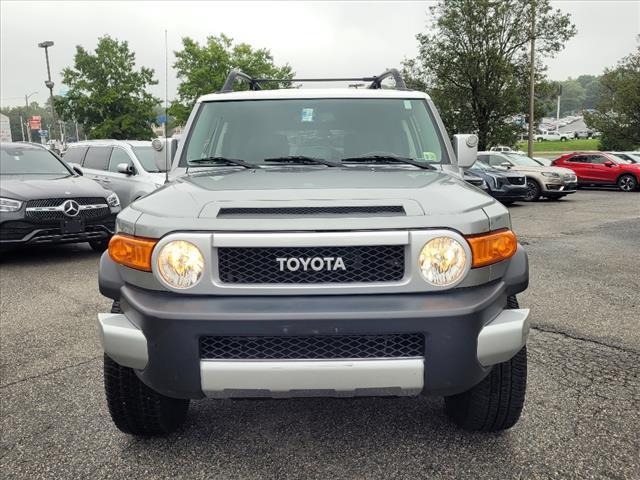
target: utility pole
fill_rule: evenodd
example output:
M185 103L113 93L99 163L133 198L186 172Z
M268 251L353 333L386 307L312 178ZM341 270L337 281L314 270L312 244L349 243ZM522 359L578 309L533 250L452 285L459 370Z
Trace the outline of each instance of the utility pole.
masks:
M529 113L528 136L528 156L532 158L533 154L534 119L535 68L535 0L531 0L531 33L530 56L530 77L529 100Z
M54 45L54 41L45 41L38 44L38 47L44 48L45 52L48 79L45 83L45 86L49 89L50 93L50 98L52 117L51 127L50 134L50 139L53 139L55 126L57 124L56 115L54 104L54 98L53 91L54 83L51 79L49 58L48 53L48 48Z
M24 143L25 139L25 135L24 131L25 127L22 115L20 115L19 118L21 129L21 134L22 140Z

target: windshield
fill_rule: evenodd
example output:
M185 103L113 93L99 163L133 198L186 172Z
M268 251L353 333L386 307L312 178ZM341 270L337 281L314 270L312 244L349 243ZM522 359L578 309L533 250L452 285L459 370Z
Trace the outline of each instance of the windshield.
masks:
M68 177L71 173L53 154L46 150L30 146L20 146L2 145L0 152L0 175L7 175L37 174L48 175L63 175Z
M541 167L540 163L537 162L531 158L524 155L512 153L506 153L509 160L516 165L523 166Z
M477 170L490 171L495 170L495 168L481 161L476 161L471 168L471 170L474 170L479 171Z
M255 164L270 164L265 159L301 156L333 161L349 158L376 155L390 155L432 164L450 163L426 103L422 100L396 99L281 99L273 100L209 102L202 105L184 150L179 166L187 167L190 161L213 157L223 157L243 160Z
M153 173L160 172L155 162L155 152L151 146L133 146L133 150L137 158L140 162L144 170L147 172Z

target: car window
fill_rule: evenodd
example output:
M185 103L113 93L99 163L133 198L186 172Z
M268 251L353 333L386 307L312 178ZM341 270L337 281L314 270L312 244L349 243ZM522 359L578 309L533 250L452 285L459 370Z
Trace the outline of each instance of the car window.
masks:
M527 166L538 167L540 166L536 161L529 157L525 155L514 153L505 153L510 162L518 166Z
M118 172L117 168L118 164L124 163L129 165L133 163L127 152L121 148L116 147L112 150L108 168L110 172Z
M412 158L418 161L434 163L450 163L435 122L425 101L413 99L321 99L306 99L208 102L202 105L183 151L179 166L187 166L188 161L214 156L221 156L241 159L254 163L263 163L266 158L283 157L292 155L307 156L336 161L346 157L386 154Z
M84 160L83 167L90 169L101 170L106 170L108 165L109 158L111 154L112 147L90 147L86 155Z
M0 152L0 175L52 175L69 176L71 173L61 160L55 157L52 153L47 150L35 147L17 146L2 144Z
M571 157L566 160L567 162L576 163L591 163L589 162L589 158L588 156L580 155L576 155L572 157Z
M83 146L79 146L77 147L70 147L64 155L63 158L66 162L76 163L82 165L85 155L89 147Z
M153 173L161 171L158 167L155 161L155 152L151 146L132 146L133 150L143 169L147 172L151 172ZM168 161L169 165L171 162L171 158ZM166 168L163 168L162 171L166 170Z
M589 156L590 162L588 163L597 164L603 164L608 161L611 161L606 157L598 155L591 155Z
M501 164L509 161L504 158L504 157L497 155L490 155L489 164L492 166L500 166L503 165Z

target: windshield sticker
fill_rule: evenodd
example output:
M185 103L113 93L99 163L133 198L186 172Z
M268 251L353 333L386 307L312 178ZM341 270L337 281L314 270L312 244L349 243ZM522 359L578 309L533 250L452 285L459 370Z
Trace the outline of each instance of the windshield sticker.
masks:
M404 107L406 110L410 110L412 109L412 105L410 100L404 100Z
M431 162L435 162L437 161L437 157L435 153L433 152L423 152L423 156L424 160Z
M312 108L303 108L301 114L301 121L304 122L313 122L314 113L314 109Z

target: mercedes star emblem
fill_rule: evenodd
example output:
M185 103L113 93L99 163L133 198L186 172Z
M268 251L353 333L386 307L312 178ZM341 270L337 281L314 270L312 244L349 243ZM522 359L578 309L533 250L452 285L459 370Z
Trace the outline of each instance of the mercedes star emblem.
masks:
M66 200L62 205L62 209L65 215L70 216L68 217L73 217L77 216L80 211L80 207L78 203L76 201L72 200Z

